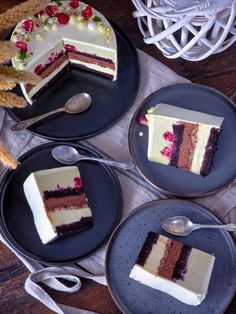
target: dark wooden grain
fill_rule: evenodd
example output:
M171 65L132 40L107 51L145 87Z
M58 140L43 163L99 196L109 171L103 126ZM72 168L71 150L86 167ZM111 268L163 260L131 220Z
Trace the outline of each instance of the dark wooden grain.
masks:
M153 45L145 45L137 26L136 20L131 16L134 9L131 0L121 0L117 1L105 0L92 0L86 1L121 26L138 48L146 52L175 71L180 75L185 77L196 83L204 84L217 89L224 93L236 102L236 61L235 63L236 48L235 44L224 52L210 57L207 59L197 63L185 61L181 59L173 60L165 58L159 50ZM24 289L24 284L25 280L28 275L28 271L9 249L0 243L0 314L12 313L17 314L21 313L48 314L53 312L49 310L39 302L26 293ZM110 296L107 288L88 280L83 280L83 286L79 293L71 294L61 293L48 289L48 292L60 303L106 314L112 313L116 314L120 313ZM17 4L23 2L19 0L0 0L0 13ZM236 296L226 312L227 314L236 313Z

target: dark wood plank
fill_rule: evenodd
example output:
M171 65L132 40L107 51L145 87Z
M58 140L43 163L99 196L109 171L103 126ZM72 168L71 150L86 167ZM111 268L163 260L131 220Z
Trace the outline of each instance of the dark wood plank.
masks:
M165 58L159 50L153 45L148 45L144 44L142 37L137 26L136 20L131 16L134 9L131 1L123 0L118 1L92 0L87 2L95 7L108 17L121 26L138 48L146 52L178 73L196 83L204 84L215 88L223 92L233 100L236 101L236 64L235 62L236 48L235 44L225 52L212 56L205 60L196 63L183 60L182 59L172 60ZM37 314L41 313L48 314L54 313L25 292L24 287L25 280L28 275L28 271L9 249L0 244L0 293L1 297L0 306L0 314L13 313L32 313ZM48 292L55 298L57 302L106 314L111 313L118 314L120 312L112 300L107 288L88 280L83 280L83 287L79 293L71 294L61 293L48 289ZM0 13L22 2L21 0L0 0ZM227 314L236 313L236 296L226 312Z

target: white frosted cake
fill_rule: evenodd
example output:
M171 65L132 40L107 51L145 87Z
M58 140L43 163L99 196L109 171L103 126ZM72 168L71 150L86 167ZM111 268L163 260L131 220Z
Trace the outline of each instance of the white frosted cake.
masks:
M22 21L17 25L12 34L11 39L19 49L19 54L11 61L14 67L37 73L43 80L36 86L21 84L22 91L28 102L32 103L32 97L37 93L64 69L69 64L79 67L99 75L115 80L117 76L117 47L115 34L108 20L99 12L90 6L83 3L84 2L73 0L75 1L63 1L51 2L45 9L34 16Z
M149 160L167 165L172 165L197 174L207 175L210 171L217 146L218 139L223 118L174 106L166 104L159 104L149 110L147 115L146 115L149 132L148 139L148 151L147 155Z
M200 304L207 295L208 287L215 259L214 256L176 241L170 239L166 237L153 232L149 232L145 242L140 252L136 262L130 273L130 277L139 282L152 288L162 291L187 304L196 306Z
M23 186L25 195L33 214L35 226L41 239L44 244L48 243L60 236L63 236L69 233L76 232L92 227L92 213L88 203L88 201L83 188L82 182L78 168L74 166L70 166L38 171L31 174L25 181Z

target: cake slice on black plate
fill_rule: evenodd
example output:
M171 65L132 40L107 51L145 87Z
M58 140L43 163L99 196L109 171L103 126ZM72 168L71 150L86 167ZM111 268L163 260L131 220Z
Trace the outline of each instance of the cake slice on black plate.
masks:
M187 304L196 306L202 302L206 296L211 275L214 264L215 258L214 256L194 248L153 232L149 232L145 242L130 273L130 277L143 284L166 293Z
M23 186L25 195L32 211L36 228L41 239L44 244L48 243L60 236L63 236L74 232L78 232L88 228L91 228L93 224L92 217L92 212L88 204L88 201L84 191L82 182L78 168L74 166L70 166L38 171L31 174L25 181Z
M217 144L221 129L221 125L223 121L222 117L215 116L174 106L166 104L159 104L154 107L149 109L146 117L149 130L148 141L148 160L168 165L175 166L191 172L205 176L210 172L215 152L217 148Z

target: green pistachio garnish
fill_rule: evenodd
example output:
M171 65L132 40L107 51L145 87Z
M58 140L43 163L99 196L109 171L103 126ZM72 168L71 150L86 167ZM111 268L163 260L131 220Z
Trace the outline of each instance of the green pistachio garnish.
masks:
M62 4L61 0L55 0L56 4L59 6L63 5Z
M25 51L20 51L17 57L17 60L22 61L27 58L27 52Z
M96 16L93 18L94 23L95 22L101 22L102 21L100 17Z

